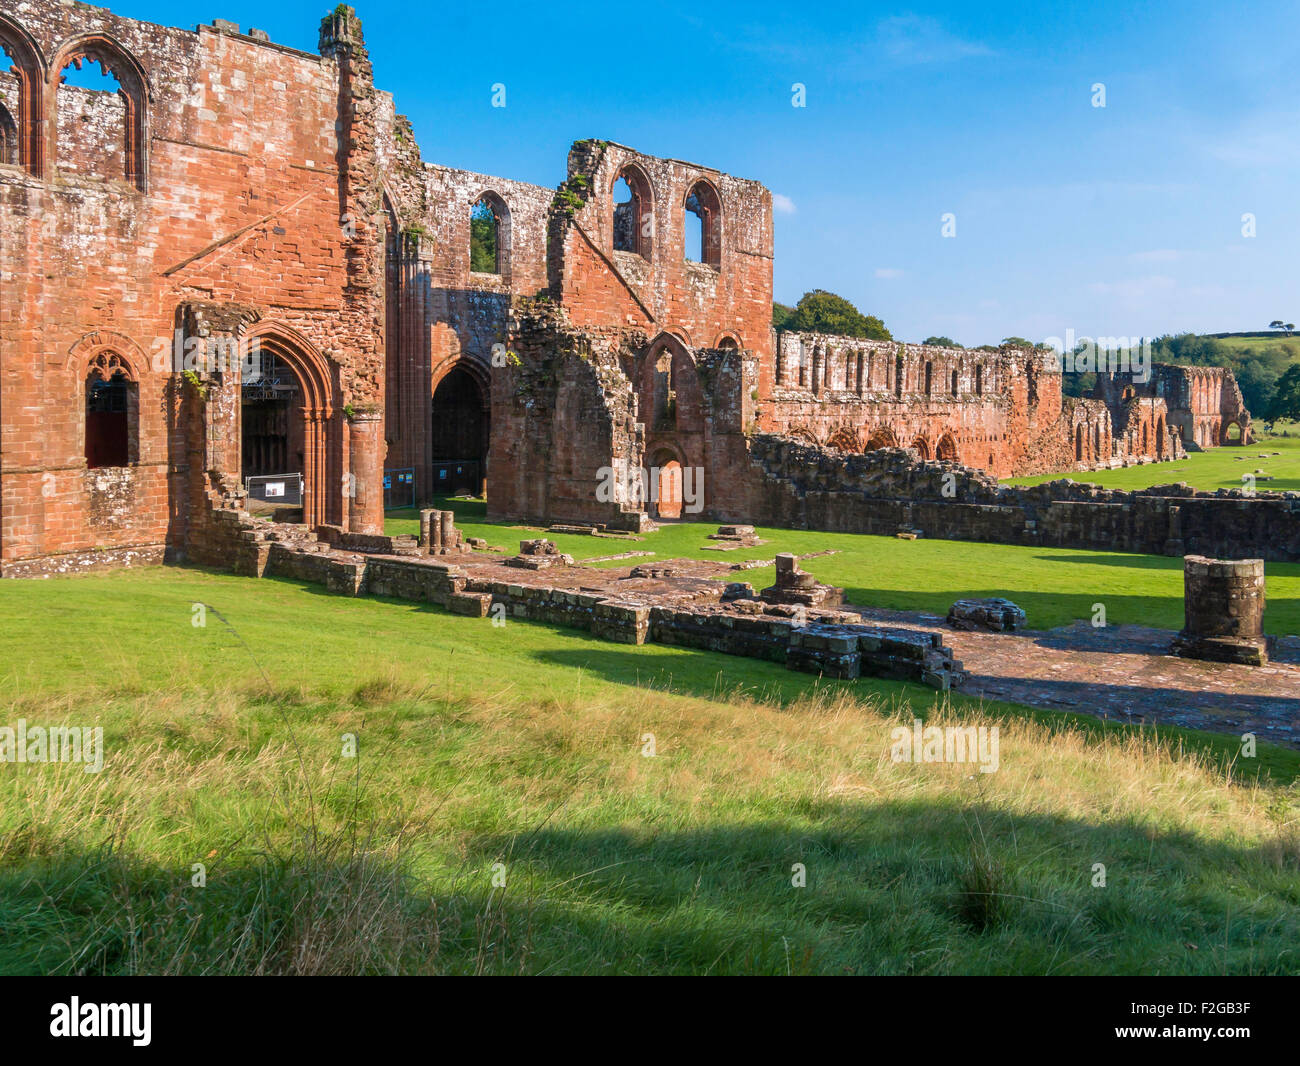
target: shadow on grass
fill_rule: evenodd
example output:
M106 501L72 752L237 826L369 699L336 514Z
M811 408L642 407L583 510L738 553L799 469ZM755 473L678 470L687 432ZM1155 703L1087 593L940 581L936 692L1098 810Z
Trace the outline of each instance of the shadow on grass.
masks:
M1294 836L1240 849L1189 831L1168 832L1127 821L1102 824L1051 815L1012 814L977 800L860 802L806 795L781 804L780 814L756 803L753 820L666 831L654 826L575 828L552 824L557 808L530 829L472 835L452 870L424 877L405 866L360 855L329 863L300 855L213 863L205 888L193 887L189 872L118 851L27 855L0 876L0 969L7 973L120 974L629 973L737 974L1106 973L1270 974L1298 972L1293 946L1300 938L1300 869ZM1097 863L1105 861L1107 887L1093 887ZM914 773L945 772L939 767L916 766ZM1252 886L1244 904L1237 885Z
M707 699L740 698L786 706L812 694L846 692L864 702L876 697L882 713L925 719L945 698L956 710L996 721L1030 720L1057 732L1077 731L1094 740L1117 734L1153 733L1176 758L1180 750L1203 757L1225 772L1230 766L1235 777L1286 784L1300 778L1300 752L1261 741L1255 759L1242 760L1240 737L1187 728L1131 723L1120 716L1119 708L1133 705L1146 689L1115 686L1113 718L1104 716L1111 703L1096 691L1105 687L1061 681L1040 681L1045 693L1059 689L1061 702L1073 705L1055 709L1007 700L989 701L984 697L954 691L945 695L920 684L865 677L855 682L830 681L787 670L784 665L688 650L680 661L656 663L637 653L610 647L607 643L587 637L590 647L532 653L533 660L553 666L590 672L609 682ZM1226 697L1225 709L1248 713L1243 704ZM1300 700L1284 700L1288 707L1294 703L1300 716Z
M1000 597L1009 599L1026 611L1028 627L1036 630L1049 629L1092 618L1097 603L1103 603L1111 623L1123 621L1164 629L1179 629L1183 623L1183 605L1181 596L1122 596L1109 593L1071 593L1056 591L1046 592L1000 586L965 587L957 586L938 599L933 593L844 585L846 600L849 605L925 613L942 617L955 600Z
M1034 556L1038 560L1077 565L1097 565L1152 570L1169 570L1181 572L1183 568L1183 558L1115 553L1099 553L1083 558L1077 556L1046 554Z
M1285 973L1300 970L1291 947L1300 928L1300 872L1293 842L1238 850L1189 832L1163 833L1129 822L1104 825L1051 816L1014 815L979 804L892 801L866 804L805 797L787 816L681 832L620 828L597 831L547 827L530 834L484 835L469 845L481 864L505 863L513 894L537 901L533 921L537 967L569 972L597 958L612 972L745 973L1028 973L1079 972ZM1240 905L1234 884L1243 875L1256 887L1258 903L1236 928ZM1098 856L1106 856L1110 887L1101 891L1090 884ZM586 920L603 911L619 916L616 923ZM806 887L794 886L801 865ZM575 899L554 899L556 887Z

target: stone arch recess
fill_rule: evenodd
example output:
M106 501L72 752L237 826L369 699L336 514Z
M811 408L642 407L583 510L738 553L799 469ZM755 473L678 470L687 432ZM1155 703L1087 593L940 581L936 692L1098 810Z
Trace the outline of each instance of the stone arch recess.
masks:
M18 112L13 116L17 129L19 165L32 175L41 178L46 176L47 161L46 150L46 88L49 78L48 70L43 56L35 41L20 24L0 12L0 50L13 61L19 84Z
M263 321L244 333L243 340L274 356L294 373L300 387L300 411L304 427L304 467L303 522L310 528L326 523L342 521L342 430L333 373L329 362L312 343L291 326L274 321ZM331 492L332 486L338 486L338 492Z
M141 64L123 45L107 34L91 32L72 39L60 47L49 69L44 116L45 157L53 168L57 163L58 119L58 94L64 68L75 61L84 60L99 64L103 70L117 78L126 102L126 162L124 179L142 192L148 192L149 148L150 143L149 114L152 92L148 78Z

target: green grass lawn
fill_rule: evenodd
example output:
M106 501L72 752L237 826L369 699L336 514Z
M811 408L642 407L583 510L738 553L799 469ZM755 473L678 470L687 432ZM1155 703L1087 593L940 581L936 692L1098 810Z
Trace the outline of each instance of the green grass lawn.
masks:
M1095 472L1070 472L1011 479L1002 482L1009 485L1035 485L1065 477L1110 488L1132 490L1184 481L1198 490L1241 489L1245 486L1243 476L1260 470L1273 477L1272 481L1255 480L1254 488L1258 491L1300 491L1300 438L1273 436L1255 445L1222 447L1190 454L1185 460Z
M685 522L665 525L637 542L559 533L550 538L579 561L629 550L652 551L655 556L596 565L626 567L656 559L687 558L732 562L752 558L772 558L776 552L808 553L830 549L839 554L806 560L799 565L825 582L845 587L850 603L944 615L953 601L961 597L1005 596L1027 610L1030 627L1045 629L1092 617L1095 603L1104 603L1110 624L1134 623L1178 630L1183 624L1183 583L1181 558L923 539L910 542L887 537L760 528L768 544L725 554L703 550L717 523ZM1300 564L1268 564L1267 632L1278 635L1300 634ZM521 539L538 536L536 528L486 523L482 501L440 500L434 506L456 509L459 528L513 552ZM413 512L390 511L386 527L390 534L419 532ZM775 582L773 566L730 575L760 589Z
M1300 756L1264 745L1257 760L1236 759L1233 740L1169 729L1159 739L1120 726L1005 706L937 705L933 691L895 683L828 684L764 663L660 646L620 647L547 625L460 618L421 604L331 596L312 586L173 568L0 584L0 723L102 725L107 756L101 775L70 765L0 764L0 973L199 973L1296 973L1300 920ZM931 721L1000 726L1000 769L893 763L890 730L917 714ZM1098 862L1106 865L1106 888L1093 887ZM194 626L197 602L216 608Z

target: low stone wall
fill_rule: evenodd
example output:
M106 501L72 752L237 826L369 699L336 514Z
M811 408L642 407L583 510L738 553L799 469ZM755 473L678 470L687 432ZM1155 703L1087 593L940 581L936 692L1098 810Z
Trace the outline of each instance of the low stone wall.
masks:
M0 562L0 578L36 578L144 566L160 565L166 560L167 548L161 544L133 547L118 547L45 556L31 559Z
M316 583L339 595L371 595L431 603L469 617L497 617L544 622L584 631L606 641L635 645L656 642L784 663L788 668L844 680L875 676L923 683L942 690L962 685L966 675L937 635L858 623L854 615L746 600L727 604L715 601L689 607L664 605L630 598L612 598L571 589L486 580L472 576L472 569L429 559L409 559L337 553L324 548L270 542L262 574Z
M1258 557L1270 561L1300 561L1300 493L1198 492L1185 485L1169 485L1131 492L1062 480L1028 488L1003 486L991 477L957 463L919 460L905 449L883 449L861 454L849 454L762 434L751 441L751 479L744 515L725 516L778 526L891 536L901 528L918 528L935 538L1178 556L1195 553L1222 558Z

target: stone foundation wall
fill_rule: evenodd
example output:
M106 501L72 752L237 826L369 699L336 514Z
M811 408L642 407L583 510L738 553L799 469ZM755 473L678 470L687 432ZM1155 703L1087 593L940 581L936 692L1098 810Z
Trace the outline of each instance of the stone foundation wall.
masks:
M1300 493L1199 492L1182 485L1160 486L1132 493L1064 480L1027 488L1001 486L994 478L955 463L917 461L913 453L894 448L855 456L766 435L752 438L752 461L742 513L725 517L759 524L889 536L905 528L920 528L927 537L1166 555L1202 554L1223 558L1252 556L1274 561L1300 561Z
M869 676L912 681L943 689L962 684L966 675L937 635L858 623L854 615L741 601L724 605L712 597L694 606L668 605L632 598L615 598L563 588L518 584L475 577L472 568L439 561L366 556L278 542L261 543L259 576L281 577L318 584L339 595L371 595L433 604L463 616L538 621L588 632L600 639L626 644L664 643L787 664L792 669L847 681Z

